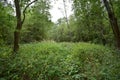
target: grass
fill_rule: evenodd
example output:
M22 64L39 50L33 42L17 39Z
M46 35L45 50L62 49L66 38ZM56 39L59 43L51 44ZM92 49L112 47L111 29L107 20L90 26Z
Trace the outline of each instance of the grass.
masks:
M10 55L9 56L11 50L8 48L1 48L0 54L0 58L4 60L4 59L7 61L1 61L0 64L2 65L0 70L0 80L120 80L120 55L114 50L110 48L99 45L92 44L86 43L70 43L62 42L64 43L49 42L51 41L47 42L43 41L45 42L37 43L25 44L21 45L19 53L14 57L16 58L11 58Z

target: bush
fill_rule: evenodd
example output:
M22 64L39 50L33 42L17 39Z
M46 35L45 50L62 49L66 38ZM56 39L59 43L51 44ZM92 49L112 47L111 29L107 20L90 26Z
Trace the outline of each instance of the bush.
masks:
M119 59L120 61L120 56L113 50L109 48L98 45L85 43L65 43L47 42L43 42L39 43L34 43L22 45L21 46L19 53L20 54L17 54L15 58L7 58L7 62L1 63L0 64L4 64L5 65L0 67L5 69L1 69L0 75L1 77L0 79L7 80L118 80L120 79L119 74L120 76L120 64ZM8 52L10 51L5 51L1 53Z

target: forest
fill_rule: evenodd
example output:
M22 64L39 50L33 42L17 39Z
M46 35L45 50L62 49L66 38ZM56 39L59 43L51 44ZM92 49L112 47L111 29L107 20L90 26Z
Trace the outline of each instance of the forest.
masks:
M0 0L0 80L120 80L120 0ZM54 7L52 3L58 3L59 1L63 1L63 9L64 17L59 18L56 22L52 21L52 16L50 10ZM72 11L74 13L69 16L68 15L66 6L68 2L72 4Z

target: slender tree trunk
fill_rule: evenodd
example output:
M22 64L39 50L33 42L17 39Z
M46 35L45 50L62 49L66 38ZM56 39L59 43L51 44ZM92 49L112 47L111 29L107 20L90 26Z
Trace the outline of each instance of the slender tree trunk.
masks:
M115 37L118 49L120 49L120 32L118 24L117 19L114 12L112 4L110 1L110 0L109 1L109 3L107 0L103 0L105 6L107 11L110 23L112 27L113 32Z
M19 0L14 0L15 7L16 11L17 25L15 30L14 33L14 52L17 52L19 49L19 43L20 35L20 31L22 26L21 17L21 11L20 7Z
M69 25L67 14L66 6L65 1L66 0L63 0L64 8L65 14L66 22L68 29L70 28Z
M19 44L20 36L20 32L22 25L22 24L17 22L17 26L15 31L14 32L14 52L17 52L19 49Z

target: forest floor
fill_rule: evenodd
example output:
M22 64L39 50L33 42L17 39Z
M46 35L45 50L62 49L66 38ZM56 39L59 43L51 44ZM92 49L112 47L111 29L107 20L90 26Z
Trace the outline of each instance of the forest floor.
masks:
M79 42L81 43L70 43L66 42L58 43L50 41L46 42L47 41L42 41L44 42L39 43L21 44L20 49L20 51L16 54L14 58L12 57L11 59L11 49L7 48L0 48L1 49L0 52L0 80L120 80L120 56L117 51L110 48L99 45L87 43Z

